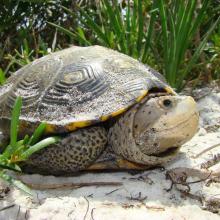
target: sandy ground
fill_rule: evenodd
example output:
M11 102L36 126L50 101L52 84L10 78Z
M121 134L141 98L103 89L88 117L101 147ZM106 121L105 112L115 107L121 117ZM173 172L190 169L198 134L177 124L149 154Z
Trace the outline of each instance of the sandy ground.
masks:
M0 182L0 220L21 220L25 219L40 220L70 220L74 219L79 220L110 220L114 219L139 220L151 218L163 220L168 219L190 219L211 220L220 219L220 186L218 174L215 172L220 172L220 163L215 165L208 169L201 169L201 165L208 167L206 162L213 163L220 160L220 92L216 89L204 88L206 89L194 91L194 94L197 98L201 117L200 124L200 129L196 136L189 142L183 146L179 155L173 162L166 165L164 169L160 168L134 174L124 172L83 174L75 177L67 177L63 178L59 177L35 175L22 175L18 177L26 182L34 184L47 185L51 186L55 184L70 183L116 182L122 185L102 186L92 186L73 189L66 188L47 190L34 190L37 196L31 197L10 186L8 192L6 183ZM199 155L201 151L218 144L219 146ZM171 190L171 182L177 182L180 184L174 184Z

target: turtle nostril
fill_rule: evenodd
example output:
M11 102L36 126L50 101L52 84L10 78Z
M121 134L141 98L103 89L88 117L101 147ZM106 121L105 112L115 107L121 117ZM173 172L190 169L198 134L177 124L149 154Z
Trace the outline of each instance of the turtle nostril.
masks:
M166 107L170 107L172 105L172 101L168 99L166 99L163 101L163 105Z

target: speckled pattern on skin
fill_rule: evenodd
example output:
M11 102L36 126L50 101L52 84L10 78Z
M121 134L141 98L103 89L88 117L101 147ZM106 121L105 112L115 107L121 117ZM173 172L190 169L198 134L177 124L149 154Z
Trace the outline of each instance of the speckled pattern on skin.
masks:
M138 109L137 105L136 108L131 108L133 109L129 111L124 114L113 127L110 128L108 138L108 142L111 146L114 152L122 157L134 162L147 165L159 165L172 159L173 155L172 154L167 156L168 157L159 157L146 154L142 152L138 145L136 144L136 140L133 135L135 129L133 124L135 115Z
M90 165L100 154L105 148L107 141L107 134L105 128L101 127L95 126L73 132L69 134L59 142L46 148L31 156L27 163L26 170L31 171L35 171L43 173L49 172L57 175L61 174L66 173L66 174L78 171L84 169ZM27 168L31 166L31 169Z

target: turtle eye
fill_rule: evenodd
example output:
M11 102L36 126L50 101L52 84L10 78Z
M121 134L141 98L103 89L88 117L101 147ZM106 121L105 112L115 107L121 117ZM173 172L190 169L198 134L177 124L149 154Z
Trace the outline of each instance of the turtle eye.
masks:
M172 101L170 99L167 99L163 100L163 105L166 107L171 107L172 105Z

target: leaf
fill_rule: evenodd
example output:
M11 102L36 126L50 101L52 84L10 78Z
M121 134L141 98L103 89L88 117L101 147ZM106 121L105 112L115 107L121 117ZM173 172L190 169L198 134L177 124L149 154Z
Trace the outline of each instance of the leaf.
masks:
M161 21L162 33L164 49L164 61L166 65L167 62L168 64L168 50L169 52L168 43L168 36L167 17L165 9L165 4L163 0L159 0L159 10ZM167 66L165 65L165 74L167 77Z
M13 153L16 149L17 144L17 137L19 125L19 117L21 109L22 103L22 99L21 97L17 97L17 98L14 105L12 112L11 126L10 129L10 143L6 148L3 154L5 157L9 158Z
M96 33L100 39L102 39L106 46L109 45L108 37L103 32L100 26L97 25L88 14L87 14L81 9L79 9L81 14L86 18L86 20L85 22L82 18L81 21L89 27L90 27L90 29Z
M77 34L79 35L79 39L83 42L87 42L85 35L85 34L82 28L78 27L77 30ZM81 40L82 39L84 40ZM90 44L89 43L89 45L90 45Z
M139 56L140 56L142 45L143 35L144 37L143 31L144 33L143 27L144 29L143 20L142 4L142 0L138 0L138 30L137 45L137 49Z
M0 68L0 85L3 85L4 84L6 80L4 71Z
M14 105L12 112L11 128L10 133L10 144L13 148L16 144L17 140L17 136L19 125L19 117L21 109L22 103L22 99L21 97L17 97L17 98Z
M28 140L28 145L34 145L36 142L37 144L37 142L43 134L45 130L46 126L46 123L42 122L37 128L34 132L29 141Z
M15 169L15 167L2 164L1 165L1 160L0 163L0 169L4 169L11 170L17 172L21 172L21 169L17 167Z
M74 33L65 28L62 27L56 24L50 22L46 22L52 26L56 27L58 31L59 30L61 32L65 33L67 35L71 38L76 39L78 37L88 45L91 45L91 43L84 38L83 37L82 38L80 34L76 32L77 33Z
M55 143L60 140L60 137L50 137L48 138L47 138L37 143L29 148L24 152L22 154L21 153L20 160L25 160L29 158L27 157L29 157L34 153L50 145Z
M117 16L120 12L118 7L114 7L114 12L113 10L113 6L111 5L110 4L108 0L103 0L103 2L106 8L106 12L108 15L109 20L111 25L112 30L113 29L119 43L121 52L126 53L127 48L126 50L125 39L124 28L121 24L119 16Z
M206 44L207 41L209 37L215 28L219 23L220 19L220 17L218 17L218 19L216 21L210 28L204 37L202 41L197 48L190 60L187 66L184 70L180 77L179 82L179 83L178 88L182 89L183 85L180 82L183 81L184 77L186 77L186 76L192 68L195 63L199 57L203 49L205 48Z
M153 30L156 19L157 14L158 10L157 5L157 1L154 1L153 5L152 6L152 10L150 12L150 22L149 24L147 33L145 39L144 49L141 59L144 63L147 62L147 58L148 50L149 50L152 39Z
M76 35L67 29L60 26L56 24L50 22L46 22L50 25L53 26L59 30L60 31L68 35L69 37L74 38L75 38Z
M3 171L0 171L0 177L7 182L13 185L19 189L32 196L33 196L36 194L32 191L30 191L32 190L20 181L19 180L15 180L15 179L8 175Z

